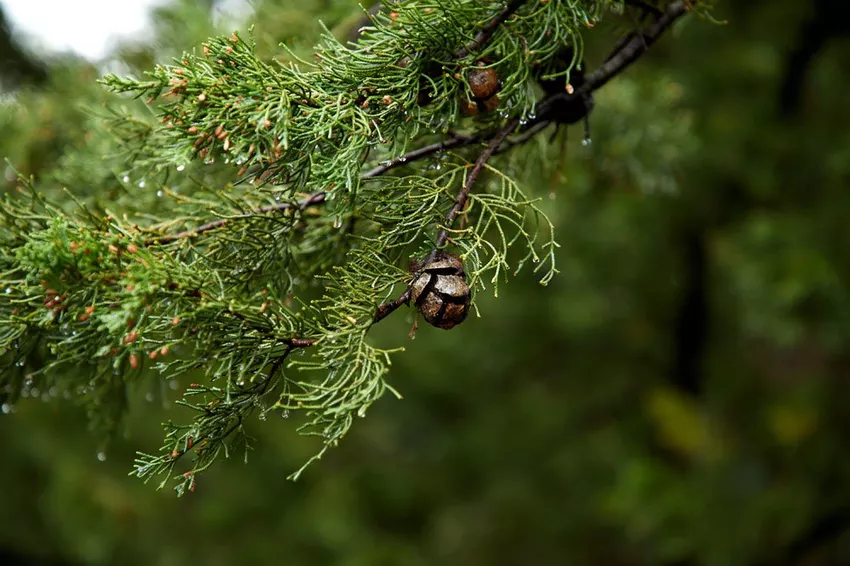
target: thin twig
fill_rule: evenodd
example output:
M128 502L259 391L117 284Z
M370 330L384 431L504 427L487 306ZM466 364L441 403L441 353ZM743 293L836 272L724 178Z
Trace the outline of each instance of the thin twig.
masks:
M571 94L561 93L547 97L537 106L537 118L526 125L525 130L531 127L538 121L547 119L557 107L575 102L599 89L633 63L679 18L689 12L689 5L693 5L693 0L678 0L668 6L663 14L641 31L635 33L626 41L616 47L614 51L604 63L585 76L585 83Z
M475 143L480 140L480 136L469 136L462 134L458 134L446 140L433 143L411 151L390 161L385 164L377 166L361 175L361 179L365 179L379 176L394 168L436 153L457 147L461 147Z
M146 242L147 245L154 244L166 244L184 238L194 237L208 231L222 227L232 220L249 218L260 214L264 214L272 212L280 212L292 209L296 209L302 211L311 206L323 204L326 198L326 193L322 191L312 194L296 203L283 203L275 205L271 205L258 208L237 216L219 219L202 225L196 228L169 235L159 236L151 238Z
M525 127L521 128L521 133L515 137L506 140L505 144L498 148L494 154L498 155L506 152L513 148L530 140L543 130L552 124L552 120L540 118L528 123Z
M402 295L397 298L382 304L378 307L373 317L373 324L382 320L401 306L408 303L411 297L411 290L409 287Z
M480 30L469 44L458 50L455 54L456 59L462 59L471 53L479 50L482 46L488 42L498 27L503 23L521 7L525 2L525 0L513 0L506 5L503 9Z
M689 12L689 6L693 1L679 0L667 6L663 14L627 42L613 55L601 65L585 77L585 83L570 96L575 97L595 91L621 72L638 58L679 18Z
M439 249L444 246L448 238L448 233L461 210L465 207L471 189L487 162L511 132L515 130L519 122L519 118L514 118L498 131L478 157L463 186L455 199L455 203L446 216L445 221L445 226L440 232L435 243L435 248Z

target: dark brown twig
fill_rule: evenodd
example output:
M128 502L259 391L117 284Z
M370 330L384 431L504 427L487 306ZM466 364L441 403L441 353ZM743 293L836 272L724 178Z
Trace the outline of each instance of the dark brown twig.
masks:
M438 235L435 244L435 248L438 249L444 246L448 238L448 233L460 212L465 206L469 196L471 189L487 162L493 155L510 133L515 130L519 122L519 118L514 118L498 131L495 136L491 139L484 151L480 154L455 200L455 203L447 214L445 220L445 225Z
M547 97L537 106L537 118L525 125L524 130L531 128L539 121L548 120L555 110L560 106L576 102L602 87L613 78L622 72L648 50L657 40L674 22L687 13L694 0L679 0L668 5L663 14L645 28L631 35L627 40L618 45L604 63L585 76L585 83L571 94L561 93Z
M643 30L637 33L601 65L585 77L585 84L569 96L576 97L597 90L635 61L639 57L679 18L689 12L689 7L694 1L679 0L670 4L660 16Z
M402 295L397 298L382 304L377 309L373 318L373 324L379 322L404 304L408 303L411 297L411 290L409 287Z
M294 209L302 211L311 206L325 203L326 195L324 191L314 193L296 203L283 203L275 205L264 206L237 216L222 218L202 225L196 228L169 235L153 237L146 241L146 245L157 244L166 244L184 238L194 237L208 231L222 227L232 220L249 218L255 216L272 212L279 212Z
M489 41L496 29L520 8L525 2L525 0L513 0L506 5L503 9L480 30L469 44L458 50L455 54L456 59L461 59L473 52L477 51L485 44Z
M480 140L480 136L469 136L462 134L457 134L448 139L421 147L396 158L385 164L377 166L361 175L361 179L365 179L379 176L394 168L433 154L453 148L465 146L475 143Z

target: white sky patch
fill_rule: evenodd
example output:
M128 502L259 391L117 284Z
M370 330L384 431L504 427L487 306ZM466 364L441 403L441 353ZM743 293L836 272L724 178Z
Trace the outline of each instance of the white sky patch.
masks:
M1 0L7 19L20 40L49 50L72 51L91 60L100 60L108 53L111 42L120 37L140 37L149 23L149 10L156 5L164 4L168 0Z

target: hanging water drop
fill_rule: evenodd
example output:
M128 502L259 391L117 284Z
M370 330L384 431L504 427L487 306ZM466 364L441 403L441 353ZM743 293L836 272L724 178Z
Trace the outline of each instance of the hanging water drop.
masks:
M97 453L97 458L100 462L104 462L105 461L107 457L105 452L101 451Z
M0 406L0 411L4 414L8 414L12 412L13 408L10 404L6 403L5 403Z
M146 184L145 180L143 179L138 182L138 187L140 188L144 188Z
M183 164L181 164L177 166L176 169L178 172L181 172L185 170L185 165Z
M165 193L161 190L158 190L156 193L157 197L162 197L164 194Z
M122 180L124 183L128 183L130 182L130 178L128 175L124 175L122 178Z
M592 143L592 141L590 137L586 137L581 141L582 146L587 147L591 145Z

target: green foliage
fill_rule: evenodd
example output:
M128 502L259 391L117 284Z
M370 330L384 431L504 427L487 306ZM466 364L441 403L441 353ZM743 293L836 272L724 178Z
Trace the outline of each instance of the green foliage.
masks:
M344 44L325 32L311 63L288 50L284 61L259 58L253 41L235 33L210 39L198 49L152 71L144 80L107 75L102 82L117 94L129 93L142 102L102 94L104 105L86 118L88 143L58 160L54 171L36 180L19 176L18 194L4 199L0 272L7 291L0 302L2 383L8 404L36 390L67 392L85 404L97 429L113 430L126 408L130 385L151 374L190 381L181 404L196 414L190 424L166 423L166 439L159 452L139 454L134 473L144 479L176 480L178 493L194 488L196 475L237 444L250 445L243 424L253 414L292 413L299 433L320 438L319 459L385 393L391 354L400 348L376 348L367 338L378 308L404 290L411 279L405 264L424 257L447 240L462 258L474 296L531 262L544 286L556 275L554 226L538 204L500 164L510 167L510 159L481 157L473 168L475 144L517 133L505 149L524 142L517 125L535 118L534 74L561 64L565 76L582 54L582 32L605 14L623 12L618 2L483 3L461 2L405 2L373 16L356 43ZM473 119L462 117L459 109L474 96L465 77L482 62L498 72L500 111ZM452 152L427 149L448 135L461 142ZM406 163L410 149L433 160ZM576 56L558 61L568 46Z
M796 112L781 113L778 100L789 61L819 3L784 1L767 3L717 2L717 15L729 25L708 25L690 16L625 73L595 92L591 146L581 145L582 127L547 129L487 162L538 203L556 229L559 274L544 288L529 268L499 287L499 298L479 289L473 301L481 313L448 333L421 326L414 341L404 340L414 316L404 310L370 327L366 345L387 350L407 342L407 352L394 355L384 383L404 393L404 401L374 403L339 445L295 484L283 480L323 447L323 438L297 435L305 411L272 409L283 397L285 377L320 384L328 374L280 366L277 383L255 378L230 384L231 400L251 399L267 383L277 391L231 407L229 427L250 412L223 446L236 455L205 470L192 496L178 499L124 475L139 446L156 459L190 444L181 427L161 454L162 421L189 428L207 412L174 404L184 398L199 410L226 393L227 379L208 380L220 353L240 343L241 324L224 314L212 324L233 338L203 360L189 339L150 361L148 345L137 371L103 376L125 384L129 407L108 447L90 431L65 384L88 386L89 366L71 363L52 368L57 388L24 383L27 371L11 370L22 381L19 401L0 400L0 479L0 561L99 564L271 563L367 565L484 564L664 565L846 564L850 556L846 527L850 505L847 402L848 333L846 227L849 137L843 125L848 119L847 41L827 40L799 80L802 97ZM304 202L305 193L276 201L233 175L238 166L192 160L181 171L136 169L119 150L136 134L133 119L157 128L144 104L100 106L110 95L63 60L52 89L4 99L0 108L0 149L61 211L69 227L88 227L98 241L119 224L146 241L228 218L226 226L145 250L202 259L240 292L255 277L270 294L236 300L258 319L287 304L287 289L299 289L288 308L311 318L340 266L363 245L344 236L353 216L357 238L378 238L386 228L416 219L391 215L389 206L328 215L326 205L257 214L256 208ZM344 2L266 0L258 4L255 31L259 57L281 56L280 40L308 60L320 16L335 32L344 19ZM458 185L431 195L436 176L478 157L477 141L360 181L358 193L391 187L400 194L436 198L431 223L440 223ZM201 2L174 3L196 19L151 36L168 43L121 60L136 75L235 26L202 21ZM641 21L641 11L629 11L583 34L587 70L603 63L615 39ZM433 224L387 270L381 302L404 290L407 255L420 258L437 229ZM15 213L28 219L13 247L19 249L57 217L14 193ZM284 271L252 272L255 260L276 255L276 237L284 250L310 237ZM699 371L695 390L685 388L678 352L703 329L702 347L685 358ZM56 360L43 348L47 329L18 350L34 369ZM161 477L188 490L192 451ZM486 168L470 197L501 191L501 175ZM61 191L64 184L104 220L91 223ZM455 125L463 134L498 126L484 115ZM177 375L153 367L178 360L208 364ZM40 293L33 310L49 319L39 281L22 298ZM356 336L372 315L364 308L361 327L328 322ZM286 361L313 361L311 348L293 351ZM512 268L526 251L517 242L507 256ZM248 248L243 234L276 233ZM367 165L393 158L383 146ZM243 465L244 440L258 448ZM118 398L100 404L100 413L120 405ZM85 101L95 112L81 112L73 100ZM430 134L410 149L444 137ZM8 169L8 190L19 183ZM461 215L451 229L467 229ZM484 238L498 247L498 232Z

